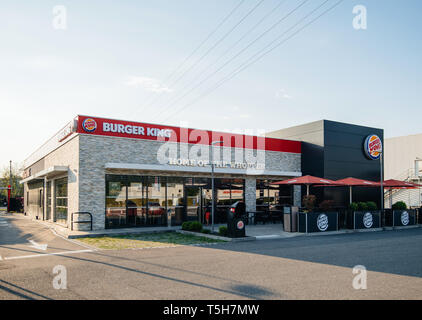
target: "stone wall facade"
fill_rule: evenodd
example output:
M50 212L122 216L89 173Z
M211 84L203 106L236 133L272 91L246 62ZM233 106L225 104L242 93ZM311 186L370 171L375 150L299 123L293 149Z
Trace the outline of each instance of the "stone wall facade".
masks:
M191 177L198 176L209 177L211 174L189 173L180 173L161 171L127 170L106 170L106 163L141 164L161 165L157 155L164 142L147 140L87 135L80 135L79 166L79 211L87 211L92 213L94 217L94 230L103 229L105 224L105 177L106 173L123 174L150 175L173 175ZM300 154L273 152L265 151L265 169L269 171L295 172L300 174ZM214 175L218 177L235 177L245 179L245 198L247 210L256 211L256 182L257 176L251 176L240 174L220 174ZM231 154L232 158L239 157L243 150L237 150L233 148L221 148L221 154ZM281 177L268 176L262 175L258 179L281 179ZM248 150L242 157L243 162L250 155L254 151ZM192 153L196 145L186 145L188 153ZM182 147L177 150L177 157L184 158ZM219 148L215 148L214 156L218 153Z
M45 169L54 166L68 166L68 221L67 225L70 229L70 220L72 212L90 212L93 216L93 230L101 230L105 228L106 174L151 175L190 177L210 177L210 173L184 172L160 170L144 170L106 169L107 164L136 164L161 166L168 168L158 156L162 150L164 142L148 140L91 135L89 134L75 134L64 144L43 158ZM265 151L264 155L265 171L254 171L252 176L244 172L238 174L231 172L226 174L223 169L215 174L215 178L224 177L241 178L245 180L245 199L247 210L256 211L256 179L267 179L278 180L300 175L301 165L301 154ZM224 148L214 147L214 159L246 162L257 155L257 151L232 148ZM173 143L177 150L173 156L180 158L192 157L192 154L207 159L211 151L211 146L204 146L180 144ZM85 230L90 226L74 224L74 230ZM52 194L54 194L54 180L63 176L52 177ZM295 189L294 195L295 203L300 196ZM83 215L78 219L87 219Z

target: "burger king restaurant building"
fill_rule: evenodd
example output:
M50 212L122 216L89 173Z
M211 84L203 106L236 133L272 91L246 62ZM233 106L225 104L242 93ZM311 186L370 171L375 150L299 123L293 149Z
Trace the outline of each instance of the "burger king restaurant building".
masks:
M211 179L211 158L215 168L215 223L225 223L227 207L239 200L245 201L247 212L275 208L282 205L300 205L301 188L296 186L274 186L270 183L302 175L302 142L274 137L252 136L175 127L85 116L79 115L25 160L24 183L25 213L33 218L52 222L76 230L86 230L91 225L75 223L71 221L86 220L91 214L93 230L124 227L177 226L186 221L195 220L205 222L205 213L210 208L212 196Z

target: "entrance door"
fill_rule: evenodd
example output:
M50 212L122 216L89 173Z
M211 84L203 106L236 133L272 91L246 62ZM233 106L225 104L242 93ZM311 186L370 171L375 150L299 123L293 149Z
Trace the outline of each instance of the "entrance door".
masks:
M51 181L49 181L47 182L46 191L46 202L47 200L46 209L46 215L45 220L49 221L50 219L51 221L51 198L52 200L51 193Z
M186 221L198 221L203 222L203 204L202 187L198 186L185 186L185 192L186 214Z

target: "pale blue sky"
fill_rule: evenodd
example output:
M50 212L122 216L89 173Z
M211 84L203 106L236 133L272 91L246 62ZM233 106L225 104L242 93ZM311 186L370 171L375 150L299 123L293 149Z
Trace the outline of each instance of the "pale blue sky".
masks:
M212 93L176 115L174 113L286 30L323 1L311 0L203 85L174 105L169 103L181 96L189 82L198 83L197 73L214 61L282 0L265 0L223 41L175 85L163 81L205 38L236 5L240 0L223 0L85 1L16 1L2 0L0 7L0 92L2 151L0 155L0 166L7 165L9 159L20 162L77 114L84 114L136 121L188 126L196 128L227 130L244 128L269 131L321 119L328 119L384 128L387 137L422 132L419 124L421 120L422 64L421 60L422 2L418 0L347 0L292 39L266 56ZM257 4L260 0L246 0L231 17L188 62L181 71L186 70ZM213 67L211 72L304 0L286 0L284 4ZM357 31L352 27L353 7L360 4L368 9L368 29ZM53 9L58 4L67 8L67 30L57 30L52 27ZM329 0L325 9L338 0Z

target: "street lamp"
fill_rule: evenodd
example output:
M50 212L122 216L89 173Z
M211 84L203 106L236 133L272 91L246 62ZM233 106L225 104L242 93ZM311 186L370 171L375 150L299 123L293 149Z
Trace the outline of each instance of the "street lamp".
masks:
M214 145L223 143L223 141L213 141L211 144L211 170L212 188L212 222L211 231L213 234L214 230L214 214L215 210L214 193L214 160L213 151Z
M384 203L384 194L383 175L383 151L381 147L381 150L377 151L380 153L380 177L381 195L381 214L383 217L383 224L385 227L385 222Z

